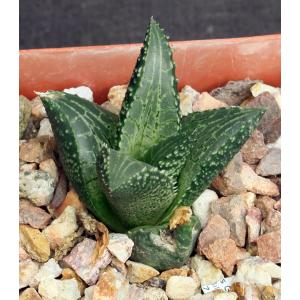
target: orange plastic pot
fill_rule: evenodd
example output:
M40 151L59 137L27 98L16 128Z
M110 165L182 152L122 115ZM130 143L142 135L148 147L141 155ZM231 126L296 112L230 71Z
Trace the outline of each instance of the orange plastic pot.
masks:
M96 46L50 49L20 50L20 93L30 98L34 97L34 91L60 90L71 87L83 85L89 86L93 91L95 101L100 103L106 100L107 92L112 85L128 83L142 44L128 44L126 45ZM224 84L230 80L238 80L247 78L260 79L267 83L276 86L280 86L281 71L280 56L280 34L274 35L227 39L202 40L175 42L170 43L174 50L174 57L176 64L176 71L179 82L179 89L187 84L200 91L208 90Z

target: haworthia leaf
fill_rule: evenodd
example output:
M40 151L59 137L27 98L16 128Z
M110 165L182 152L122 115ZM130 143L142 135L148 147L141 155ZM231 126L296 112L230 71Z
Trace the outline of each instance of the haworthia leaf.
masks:
M67 94L62 92L53 92L39 93L42 100L52 127L65 173L79 195L80 199L84 201L93 214L114 230L117 230L122 232L126 230L122 223L118 220L107 202L104 194L101 189L97 172L97 156L100 151L101 147L105 144L111 145L116 128L117 121L116 116L104 110L99 106L74 95Z
M183 205L191 205L200 194L229 162L250 136L252 132L257 126L265 110L257 109L246 109L238 107L231 107L194 113L187 116L182 123L177 142L173 138L173 152L162 158L156 165L166 168L170 165L171 169L168 173L174 173L174 168L178 177L178 193L175 199L161 221L162 223L168 220L176 207ZM167 153L166 147L171 147L167 142L166 146L161 145L160 153Z
M121 151L128 154L137 159L142 158L147 149L174 134L179 129L179 98L177 90L177 81L175 77L175 67L172 58L172 54L166 38L158 23L151 19L146 35L144 43L128 88L120 115L120 125L118 131L118 144Z
M99 173L102 187L106 193L108 201L113 209L130 228L146 224L150 225L156 223L163 213L170 205L176 194L172 180L166 176L163 172L152 166L132 158L121 152L110 149L106 147L103 147L100 154L99 161Z
M192 252L201 227L198 217L192 216L191 220L187 223L178 227L172 232L168 228L167 224L149 227L150 226L140 227L136 228L128 232L129 237L134 241L134 246L131 258L132 260L149 265L161 271L173 268L180 267L187 262Z

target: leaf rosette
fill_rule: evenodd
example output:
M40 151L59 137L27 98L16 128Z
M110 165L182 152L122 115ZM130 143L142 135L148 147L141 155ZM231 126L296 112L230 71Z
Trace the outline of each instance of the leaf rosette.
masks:
M193 215L187 223L171 231L168 227L168 222L177 207L190 206L240 149L257 126L264 112L262 109L231 107L192 113L181 119L179 109L179 97L172 53L167 38L157 22L151 18L144 42L127 90L120 114L116 116L98 105L72 95L57 91L39 93L47 112L57 143L60 156L64 170L72 184L91 212L114 231L127 232L135 243L132 259L149 264L161 270L184 265L191 253L200 229L199 220Z

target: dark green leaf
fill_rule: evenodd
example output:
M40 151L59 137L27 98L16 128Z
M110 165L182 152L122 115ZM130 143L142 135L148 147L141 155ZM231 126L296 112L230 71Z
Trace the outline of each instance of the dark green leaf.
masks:
M105 196L101 189L98 176L96 163L98 154L102 146L106 144L110 145L114 135L116 128L117 121L114 115L104 110L99 106L75 95L71 95L61 92L49 92L39 94L42 100L52 127L65 173L79 195L80 199L84 201L93 214L114 230L123 231L126 229L115 215L108 204Z
M200 194L222 170L239 150L249 137L257 125L264 112L262 109L248 109L237 107L231 107L194 113L189 115L183 120L181 129L177 137L170 138L166 143L162 144L157 155L155 156L154 165L166 169L168 174L178 175L178 194L170 207L161 222L166 222L170 217L176 207L183 205L191 205Z
M146 224L150 225L156 223L163 213L170 205L176 194L173 182L163 172L152 166L134 159L121 152L110 149L103 146L99 159L99 174L103 189L106 193L108 201L113 209L128 226L132 227Z
M147 149L174 134L179 129L179 99L177 89L177 82L175 76L175 67L172 58L172 54L166 38L162 30L155 21L151 19L144 43L128 88L120 115L120 124L118 133L118 143L120 151L124 152L137 159L141 159L147 150Z

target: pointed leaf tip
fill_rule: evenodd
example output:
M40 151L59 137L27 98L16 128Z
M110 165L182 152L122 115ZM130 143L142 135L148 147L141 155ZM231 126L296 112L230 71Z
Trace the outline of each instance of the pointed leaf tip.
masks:
M173 62L172 54L165 35L157 22L152 17L145 37L144 44L139 57L127 90L120 114L120 122L118 128L118 135L116 138L119 150L137 159L142 159L149 148L174 134L179 128L180 117L179 110L179 98L175 73L175 66Z

